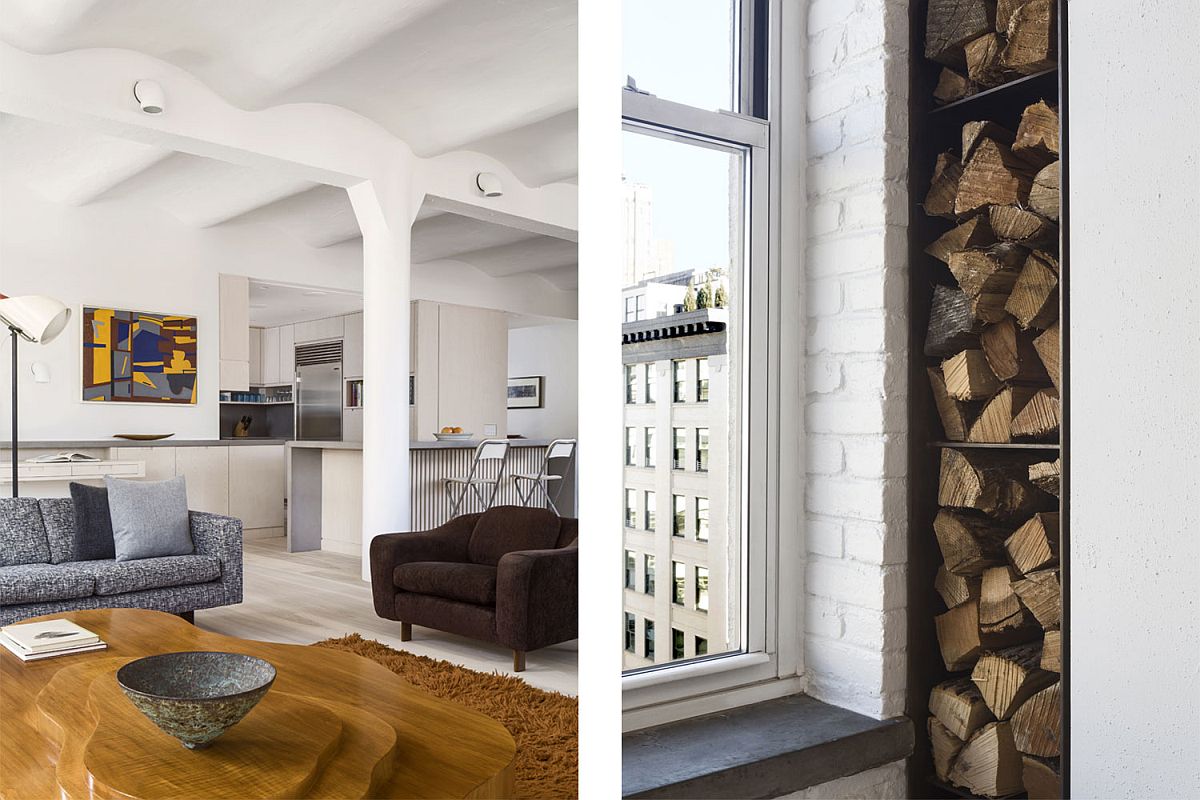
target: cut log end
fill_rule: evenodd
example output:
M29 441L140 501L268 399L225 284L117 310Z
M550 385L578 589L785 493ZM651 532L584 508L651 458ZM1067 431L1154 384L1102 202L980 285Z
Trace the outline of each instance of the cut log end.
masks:
M950 771L950 781L980 796L997 797L1019 792L1023 788L1021 756L1015 747L1010 726L1007 722L994 722L979 730L962 748Z

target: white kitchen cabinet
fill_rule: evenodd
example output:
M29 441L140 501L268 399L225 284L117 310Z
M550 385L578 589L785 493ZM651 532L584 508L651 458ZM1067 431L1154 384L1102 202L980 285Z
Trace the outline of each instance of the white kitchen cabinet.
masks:
M290 384L294 381L295 374L295 326L291 325L279 327L279 350L280 368L279 383Z
M338 316L303 322L295 324L295 343L303 343L339 339L344 337L344 326L343 317Z
M261 385L263 381L262 356L262 346L263 332L261 328L251 327L249 331L249 381L251 385Z
M245 530L268 528L278 528L281 536L285 521L286 472L285 449L283 445L228 446L228 515L241 519Z
M343 375L348 378L363 377L363 316L361 312L344 316L343 361Z
M112 449L111 458L116 461L140 461L145 464L144 475L145 480L157 481L166 480L176 476L176 447L119 447Z
M272 385L280 382L280 327L262 329L262 382L266 385Z
M187 487L188 505L190 510L210 512L224 515L229 513L229 451L234 448L226 446L176 447L176 475L184 476Z
M220 389L226 391L244 391L248 389L249 379L249 290L248 277L233 275L219 275L219 329Z

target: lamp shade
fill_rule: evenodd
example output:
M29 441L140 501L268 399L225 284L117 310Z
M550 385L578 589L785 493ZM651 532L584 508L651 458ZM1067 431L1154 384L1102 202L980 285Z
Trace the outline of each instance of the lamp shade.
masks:
M70 316L70 309L58 300L42 295L0 298L0 322L16 330L28 341L38 343L47 343L56 337L66 326Z

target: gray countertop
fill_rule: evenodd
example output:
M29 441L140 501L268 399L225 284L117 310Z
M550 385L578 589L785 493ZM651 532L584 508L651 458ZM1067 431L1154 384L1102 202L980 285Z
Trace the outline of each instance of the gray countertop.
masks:
M119 447L184 447L280 445L286 444L289 440L281 438L261 438L248 437L235 439L222 439L192 440L171 438L149 441L138 441L113 438L101 440L19 441L20 450L43 449L89 449ZM11 449L11 442L0 442L0 449Z
M479 445L482 440L468 440L464 441L410 441L409 450L452 449L473 449ZM362 442L318 441L288 441L287 447L318 449L362 450ZM541 439L513 439L509 441L511 447L546 447L553 440Z

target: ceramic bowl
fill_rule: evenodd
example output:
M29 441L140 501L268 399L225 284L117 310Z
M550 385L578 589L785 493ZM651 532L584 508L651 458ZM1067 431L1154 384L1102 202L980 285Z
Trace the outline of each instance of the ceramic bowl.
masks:
M471 439L474 434L472 433L439 433L441 432L433 434L438 441L467 441Z
M130 662L119 669L116 676L118 684L135 707L163 731L179 740L189 749L202 749L246 716L268 691L276 678L276 670L269 662L252 656L223 652L177 652L146 657Z

